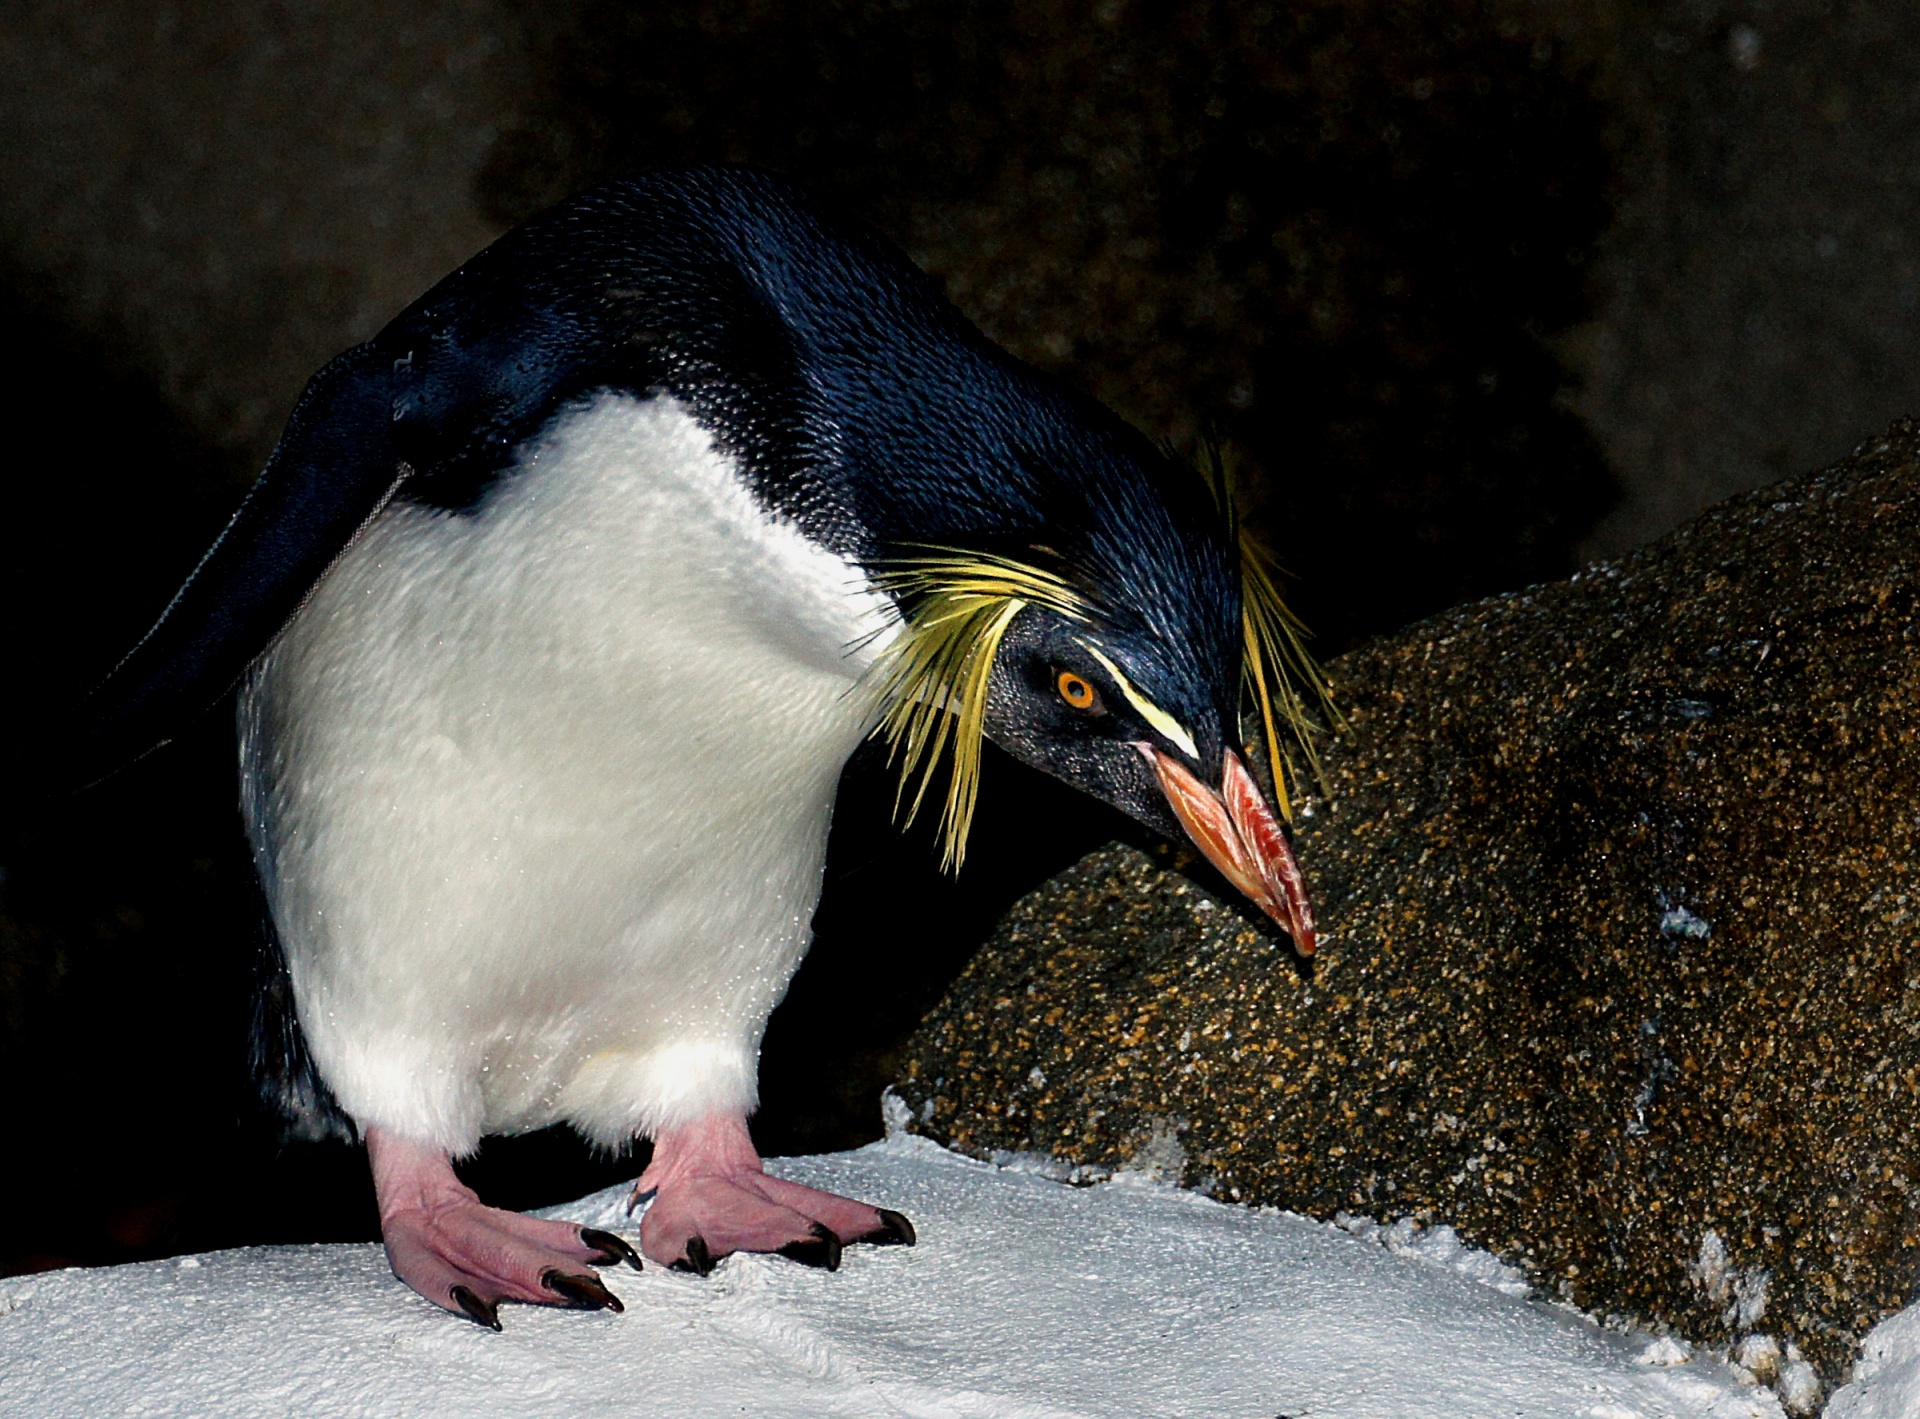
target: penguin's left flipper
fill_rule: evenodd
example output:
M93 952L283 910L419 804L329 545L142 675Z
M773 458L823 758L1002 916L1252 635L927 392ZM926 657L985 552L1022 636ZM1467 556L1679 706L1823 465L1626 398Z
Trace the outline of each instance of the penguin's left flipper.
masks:
M370 342L336 357L309 381L269 462L229 524L149 632L84 703L61 773L75 788L109 775L167 741L224 695L269 645L342 551L385 504L405 472L394 445L393 357Z

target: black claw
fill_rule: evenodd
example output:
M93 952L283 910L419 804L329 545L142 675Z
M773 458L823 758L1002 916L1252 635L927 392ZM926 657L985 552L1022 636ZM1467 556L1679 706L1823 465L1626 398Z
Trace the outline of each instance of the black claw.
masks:
M683 1258L672 1263L670 1269L688 1272L704 1277L710 1274L714 1268L715 1262L703 1237L696 1235L689 1238L685 1245Z
M886 1209L878 1209L881 1226L873 1232L859 1239L862 1243L879 1246L890 1246L894 1245L913 1246L917 1240L916 1230L908 1218L899 1212Z
M609 1309L617 1313L624 1310L623 1304L594 1277L589 1275L564 1273L556 1268L549 1268L541 1274L541 1286L567 1301L571 1307L582 1309Z
M579 1234L581 1244L603 1252L602 1260L596 1264L611 1264L623 1261L637 1271L642 1270L642 1259L635 1249L623 1239L610 1232L593 1228L581 1228Z
M627 1204L626 1210L629 1217L644 1204L650 1202L657 1194L658 1188L650 1188L643 1192L636 1187Z
M809 1238L790 1243L778 1249L777 1254L805 1265L817 1267L830 1271L837 1270L841 1261L842 1245L836 1235L822 1224L813 1222Z
M499 1333L503 1328L498 1319L496 1305L482 1298L465 1285L456 1285L450 1288L449 1295L465 1315L477 1323Z

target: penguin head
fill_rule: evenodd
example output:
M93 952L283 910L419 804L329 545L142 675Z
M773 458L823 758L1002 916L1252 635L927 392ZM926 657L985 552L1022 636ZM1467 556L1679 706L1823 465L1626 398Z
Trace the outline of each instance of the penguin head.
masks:
M1178 655L1152 632L1115 623L1090 609L1078 616L1030 603L1013 619L998 649L989 685L984 734L1017 758L1078 787L1165 836L1178 838L1185 830L1158 783L1157 763L1165 757L1201 779L1217 781L1234 734L1238 703L1237 657Z
M1191 839L1222 874L1285 929L1303 955L1316 947L1310 909L1279 820L1290 805L1281 733L1290 731L1294 753L1313 761L1306 703L1326 693L1256 549L1240 534L1223 479L1206 499L1202 481L1162 457L1162 467L1134 483L1156 490L1149 504L1116 521L1109 508L1084 519L1053 519L1047 537L1012 552L925 548L892 562L881 578L903 607L903 631L884 657L882 731L902 765L902 799L911 814L924 806L941 764L951 765L941 817L948 864L959 865L975 800L981 739L1119 809L1163 837ZM1241 723L1249 701L1264 730L1281 811L1277 814L1241 756Z

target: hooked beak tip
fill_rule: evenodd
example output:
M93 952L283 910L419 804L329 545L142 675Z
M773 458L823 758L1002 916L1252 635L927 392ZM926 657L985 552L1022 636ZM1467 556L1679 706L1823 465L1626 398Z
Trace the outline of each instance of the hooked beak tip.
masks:
M1222 789L1217 793L1172 756L1154 746L1139 746L1153 767L1171 809L1191 839L1223 877L1287 931L1301 957L1315 954L1317 939L1305 885L1282 828L1238 754L1226 752Z

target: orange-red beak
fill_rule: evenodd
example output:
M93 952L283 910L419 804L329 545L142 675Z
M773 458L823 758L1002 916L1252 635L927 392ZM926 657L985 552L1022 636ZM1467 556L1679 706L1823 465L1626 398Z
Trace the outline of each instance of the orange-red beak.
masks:
M1317 941L1305 886L1280 824L1239 756L1229 749L1225 756L1223 790L1218 794L1171 756L1149 745L1138 745L1153 766L1161 788L1180 823L1203 854L1226 879L1288 931L1299 954L1310 957L1316 949Z

